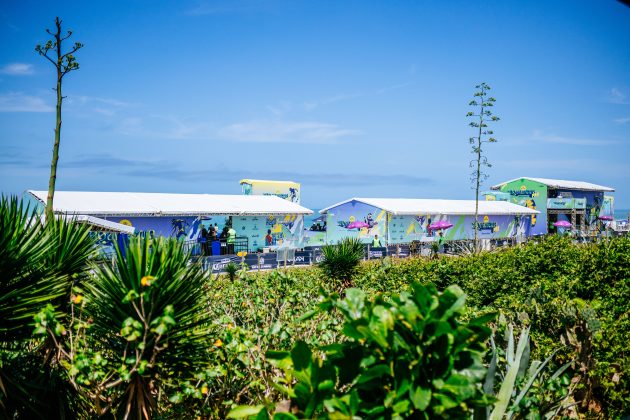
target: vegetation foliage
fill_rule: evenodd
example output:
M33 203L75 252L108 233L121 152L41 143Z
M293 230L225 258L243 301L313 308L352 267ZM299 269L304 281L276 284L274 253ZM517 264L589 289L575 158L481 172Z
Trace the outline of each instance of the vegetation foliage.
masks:
M336 244L332 244L326 245L322 248L323 260L319 265L325 277L329 278L335 283L337 288L341 290L351 286L351 281L358 268L359 262L363 260L364 256L364 248L362 243L358 238L348 237L341 240Z
M97 264L90 256L94 246L85 227L61 220L44 227L33 213L14 198L0 201L0 413L9 418L90 418L109 416L125 418L218 418L256 416L260 418L329 417L471 417L489 417L534 418L553 415L610 418L622 416L630 411L630 360L627 351L630 268L630 238L620 238L591 245L574 245L569 238L550 238L501 251L456 258L385 260L362 263L340 277L355 285L339 297L339 282L332 281L323 267L254 273L242 271L216 278L205 275L176 241L134 239L110 262Z

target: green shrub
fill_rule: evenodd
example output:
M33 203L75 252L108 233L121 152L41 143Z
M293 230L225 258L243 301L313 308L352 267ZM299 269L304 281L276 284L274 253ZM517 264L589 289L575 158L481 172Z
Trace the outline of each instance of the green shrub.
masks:
M322 249L324 259L319 265L326 277L337 281L337 287L346 288L351 284L351 279L356 272L359 263L364 257L364 247L358 238L344 238L335 245L325 245Z
M463 310L465 296L457 286L451 286L441 294L432 286L427 287L415 283L410 291L385 299L380 295L371 300L360 289L348 289L346 298L341 300L334 296L320 304L320 308L327 312L338 310L344 318L343 331L346 339L313 351L304 341L298 341L289 352L269 351L266 356L286 372L278 386L291 400L291 413L277 413L276 418L408 418L468 418L473 407L488 405L480 384L486 372L481 360L485 353L484 341L490 336L490 329L485 325L492 315L462 323L458 319ZM233 418L250 412L241 407L232 413Z
M231 261L226 265L225 270L227 275L230 280L231 281L235 281L234 280L239 269L238 265Z

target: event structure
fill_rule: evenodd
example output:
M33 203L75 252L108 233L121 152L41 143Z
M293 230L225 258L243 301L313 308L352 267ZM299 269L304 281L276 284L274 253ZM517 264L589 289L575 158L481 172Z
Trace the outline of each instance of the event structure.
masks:
M176 237L182 240L197 241L203 225L207 226L216 224L220 232L227 225L232 226L236 231L239 238L245 242L243 250L256 251L265 246L265 237L269 231L272 238L272 246L277 246L297 248L303 246L304 230L304 216L314 212L293 202L271 195L233 195L102 192L56 191L54 201L54 213L68 216L90 216L135 228L136 235ZM46 201L47 192L28 190L28 194L35 198L43 208Z
M512 238L530 235L531 218L537 216L539 211L505 201L479 201L478 223L475 219L475 200L418 199L386 198L351 198L320 210L321 214L326 216L325 222L326 226L325 232L308 234L304 244L314 246L321 245L322 241L326 243L334 243L345 237L355 237L366 243L371 243L377 234L383 245L410 243L414 241L433 241L440 231L446 240L470 239L474 237L474 230L478 230L478 237L482 239Z
M301 184L291 181L262 180L250 179L242 179L240 183L243 195L255 195L276 196L295 203L300 203L300 192Z
M540 215L531 218L531 235L538 235L545 234L555 230L553 226L563 222L571 224L572 229L584 232L598 230L602 225L614 219L614 197L604 194L614 192L613 188L581 181L571 181L554 179L522 177L500 183L491 187L492 191L484 193L486 200L506 201L540 211Z

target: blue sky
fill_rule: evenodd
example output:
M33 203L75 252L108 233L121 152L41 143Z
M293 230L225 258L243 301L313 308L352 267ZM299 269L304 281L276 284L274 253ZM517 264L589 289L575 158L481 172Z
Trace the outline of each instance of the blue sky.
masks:
M302 183L303 204L317 208L354 196L441 198L471 198L468 137L472 135L465 115L476 84L485 80L497 100L494 111L502 120L493 126L499 142L486 148L492 166L486 186L522 176L583 180L616 187L617 208L630 208L630 8L616 1L482 2L217 0L164 2L138 0L114 2L2 2L0 13L0 190L6 194L47 188L54 124L54 67L33 52L58 14L85 46L77 55L81 68L64 79L65 104L57 188L61 190L240 193L240 178L289 179Z

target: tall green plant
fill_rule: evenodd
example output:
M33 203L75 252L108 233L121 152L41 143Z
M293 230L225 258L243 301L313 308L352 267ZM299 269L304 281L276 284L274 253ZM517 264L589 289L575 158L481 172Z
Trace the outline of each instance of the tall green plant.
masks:
M177 240L131 238L125 252L117 246L115 261L97 267L94 276L80 289L75 289L72 311L75 315L65 333L71 337L58 349L63 355L69 381L91 402L95 416L110 413L126 418L152 418L168 405L167 397L177 391L179 382L193 378L196 372L206 366L207 350L211 346L208 313L208 291L205 275L198 264L190 264L190 255ZM60 334L56 319L44 311L38 319L38 332L44 332L56 341Z
M315 418L329 419L352 418L376 419L382 418L468 418L473 407L487 405L480 383L485 374L482 358L485 352L484 341L491 335L486 323L495 316L489 315L466 322L458 320L464 309L465 295L457 286L451 286L441 294L433 287L414 283L410 291L385 299L381 295L370 301L360 289L348 289L346 298L341 300L334 296L320 305L321 310L328 311L339 310L344 318L343 332L346 339L320 349L311 349L305 342L297 342L290 352L268 352L267 357L275 362L286 373L277 386L290 400L290 412L275 413L275 419ZM257 409L240 407L230 414L233 418L251 415Z
M556 353L552 352L543 362L536 360L530 362L530 349L529 328L522 329L518 342L514 340L513 327L510 323L507 333L507 346L504 353L505 363L501 384L496 396L496 401L492 410L488 409L489 416L479 415L475 418L487 418L494 420L510 419L517 414L524 415L534 415L544 418L551 418L557 415L567 405L563 403L567 398L572 390L568 385L568 379L562 376L569 367L571 362L564 365L550 375L545 375L545 369ZM499 371L503 370L499 359L498 350L492 341L492 357L484 386L486 392L492 394L494 390L495 377ZM553 394L550 401L545 400L544 395L548 390ZM554 381L564 381L558 388ZM542 386L534 387L535 382L542 382Z
M60 373L54 343L48 340L32 340L33 320L45 306L53 317L64 318L68 311L72 285L85 275L88 270L93 244L88 235L88 227L64 220L53 220L44 227L38 214L16 198L1 197L0 202L0 342L0 405L6 417L45 418L52 416L63 418L71 412L71 407L75 405L75 395L69 391ZM56 331L62 334L62 325Z
M56 71L56 86L55 90L57 95L56 112L55 136L54 140L46 208L45 212L47 221L51 221L53 217L53 202L57 172L57 165L59 154L59 150L62 120L62 105L64 97L62 94L62 82L65 75L72 71L79 69L79 65L74 55L84 45L79 42L75 42L74 46L65 53L63 49L63 42L72 36L72 31L67 31L67 33L62 33L62 22L57 16L55 19L55 30L53 31L46 29L46 32L53 37L42 45L40 44L36 45L35 51L52 63ZM53 56L49 56L49 51Z
M8 198L3 196L0 200L0 339L4 342L12 342L30 338L32 330L31 323L34 315L49 301L62 295L64 290L62 282L56 281L56 274L46 270L43 261L51 251L54 244L46 240L45 231L37 219L37 214L15 197Z
M335 245L325 245L322 249L324 259L319 265L325 275L337 283L336 287L346 288L350 286L352 277L356 271L359 263L364 258L364 250L363 245L358 238L344 238Z
M478 90L474 94L472 100L468 103L474 110L468 112L466 116L473 119L469 124L475 131L475 136L469 137L469 143L472 149L471 152L475 155L475 159L471 160L469 166L474 169L470 176L475 189L475 217L474 234L475 252L479 251L478 231L479 201L479 196L480 188L483 182L488 176L484 171L484 167L492 167L486 157L482 148L483 144L497 142L496 138L492 137L493 131L488 129L488 123L499 121L499 117L493 115L491 109L496 101L495 97L489 96L488 91L492 88L484 82L474 87Z

